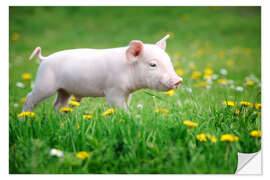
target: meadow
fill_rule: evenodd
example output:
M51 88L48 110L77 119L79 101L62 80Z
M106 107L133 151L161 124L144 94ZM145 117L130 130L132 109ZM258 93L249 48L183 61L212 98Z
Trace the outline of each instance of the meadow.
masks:
M261 95L261 19L259 7L10 7L9 24L9 160L9 174L41 173L110 174L146 174L159 173L163 174L220 173L234 173L237 166L237 152L248 153L257 152L261 147ZM147 43L155 43L167 34L171 34L166 50L172 59L176 71L183 79L183 83L177 90L166 92L159 92L146 89L135 92L129 108L130 116L118 108L111 112L105 98L84 98L79 104L73 101L69 106L73 112L54 112L52 106L55 96L44 101L28 116L19 118L27 94L32 90L39 62L35 60L29 61L28 58L36 46L40 46L44 56L63 49L86 48L109 48L127 46L131 40L137 39Z

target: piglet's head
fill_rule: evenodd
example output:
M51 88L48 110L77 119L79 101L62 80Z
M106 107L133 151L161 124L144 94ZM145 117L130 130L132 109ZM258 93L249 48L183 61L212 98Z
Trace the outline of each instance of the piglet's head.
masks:
M166 41L169 37L169 34L155 44L144 44L142 41L136 40L131 41L128 48L127 47L126 54L127 60L131 68L133 73L132 75L136 82L142 86L148 88L160 91L165 91L177 88L182 82L182 78L177 75L174 69L169 56L165 51L166 47Z

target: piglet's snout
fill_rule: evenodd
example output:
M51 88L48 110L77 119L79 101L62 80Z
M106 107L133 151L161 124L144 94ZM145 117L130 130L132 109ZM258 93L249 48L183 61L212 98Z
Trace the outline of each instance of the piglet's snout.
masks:
M178 77L171 86L171 89L175 89L179 87L178 86L182 83L183 79L179 77Z

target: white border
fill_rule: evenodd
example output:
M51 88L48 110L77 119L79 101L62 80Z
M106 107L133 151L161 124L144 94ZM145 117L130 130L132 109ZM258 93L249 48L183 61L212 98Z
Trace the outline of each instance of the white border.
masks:
M256 176L212 175L170 175L165 177L163 176L151 175L145 176L141 175L129 176L115 175L111 176L103 175L80 175L79 179L99 178L122 179L130 178L129 179L153 178L157 179L161 178L184 179L189 178L193 179L204 178L208 180L219 178L229 179L227 178L260 179L269 179L270 171L268 170L270 166L269 159L269 143L270 135L269 137L270 119L269 114L267 110L270 106L270 85L269 81L270 55L269 57L270 40L269 36L270 30L270 7L269 9L270 1L268 0L1 0L0 5L0 23L1 21L0 36L1 41L0 44L0 63L1 83L2 85L0 89L1 101L0 105L1 113L1 143L3 148L1 148L1 164L0 169L2 178L23 178L32 179L64 178L71 179L79 177L74 175L62 175L58 176L52 175L39 176L33 175L29 176L13 175L8 175L8 111L9 113L8 104L8 100L9 96L8 91L8 57L9 59L8 50L8 6L262 6L262 75L262 100L263 104L262 111L262 124L263 142L262 146L263 150L263 176Z

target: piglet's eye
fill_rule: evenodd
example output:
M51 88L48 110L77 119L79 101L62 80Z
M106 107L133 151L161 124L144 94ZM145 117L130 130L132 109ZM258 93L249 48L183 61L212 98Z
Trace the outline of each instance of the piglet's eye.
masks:
M148 64L152 67L156 67L156 65L157 64L153 63Z

